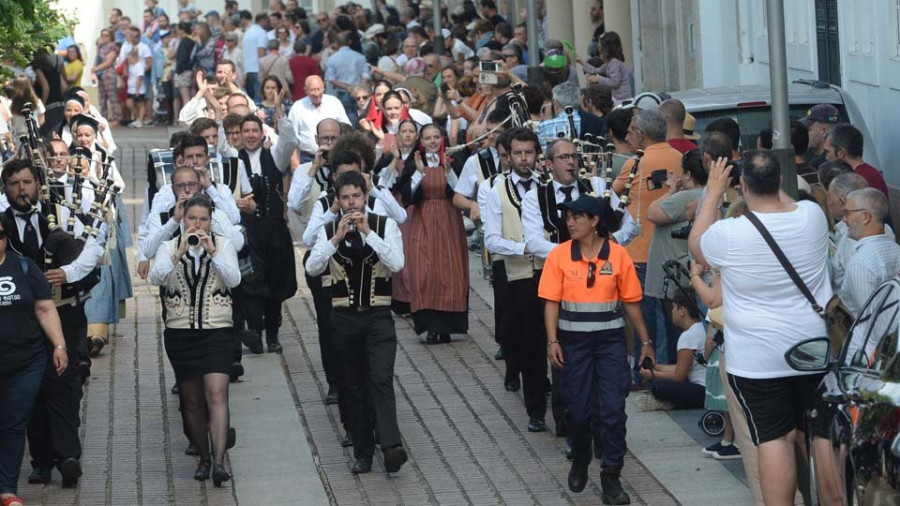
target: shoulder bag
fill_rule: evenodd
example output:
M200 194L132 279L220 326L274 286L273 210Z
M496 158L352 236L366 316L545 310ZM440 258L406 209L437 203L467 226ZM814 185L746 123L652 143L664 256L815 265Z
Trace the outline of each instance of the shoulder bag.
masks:
M820 306L805 283L799 275L769 232L753 212L748 212L745 216L757 229L794 283L811 304L813 309L825 320L827 334L834 353L838 351L854 320L854 316L842 302L837 294L833 295L824 308Z

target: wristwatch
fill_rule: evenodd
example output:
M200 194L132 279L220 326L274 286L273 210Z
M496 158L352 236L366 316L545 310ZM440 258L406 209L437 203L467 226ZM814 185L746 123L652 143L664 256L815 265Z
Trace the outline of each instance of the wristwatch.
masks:
M60 344L62 345L55 345L55 348L58 349L65 351L67 350L67 348L65 344Z
M645 341L641 343L641 346L650 346L652 345L652 341Z

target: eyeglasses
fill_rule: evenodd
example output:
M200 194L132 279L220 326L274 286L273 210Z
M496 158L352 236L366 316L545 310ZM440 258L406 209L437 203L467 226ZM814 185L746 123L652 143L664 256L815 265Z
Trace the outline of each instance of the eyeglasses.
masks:
M316 20L318 21L316 22L321 23L326 22L329 20L326 18L321 18Z
M847 214L857 212L868 212L868 209L861 208L859 209L847 209L845 210L845 214Z
M361 95L357 97L358 102L359 101L364 101L369 99L370 97L370 95Z
M596 264L592 262L588 262L587 284L587 288L592 288L595 282L596 277L595 276Z
M234 130L236 131L232 131L226 132L228 136L236 136L241 134L240 130Z
M316 137L320 143L324 143L328 144L329 143L333 143L339 138L336 136L324 136L320 137Z
M193 190L199 187L199 183L195 182L190 182L188 183L181 183L173 185L173 189L180 191L184 190L189 189Z
M562 153L553 156L553 159L558 159L563 161L576 160L577 154L575 153Z
M517 55L513 54L502 54L503 58L510 58L517 57Z

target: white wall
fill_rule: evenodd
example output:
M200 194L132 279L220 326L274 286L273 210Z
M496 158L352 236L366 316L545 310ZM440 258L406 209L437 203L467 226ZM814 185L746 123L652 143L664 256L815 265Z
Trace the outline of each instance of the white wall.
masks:
M900 147L894 127L900 115L900 28L900 2L896 0L839 0L839 37L841 52L842 87L850 93L860 110L875 144L882 169L891 185L900 186ZM698 0L701 32L701 51L703 82L706 87L739 84L769 84L769 60L765 0ZM815 24L815 0L785 0L785 30L789 80L818 78L818 67Z

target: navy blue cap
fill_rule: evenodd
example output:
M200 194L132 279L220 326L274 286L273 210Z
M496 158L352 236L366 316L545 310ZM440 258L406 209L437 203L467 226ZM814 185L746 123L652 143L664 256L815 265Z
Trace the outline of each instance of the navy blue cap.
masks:
M571 202L561 203L557 205L557 209L561 211L567 210L584 213L590 216L601 216L603 209L603 203L601 199L582 193L579 197Z

